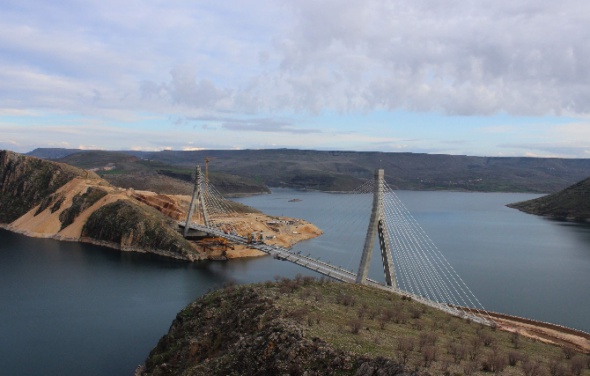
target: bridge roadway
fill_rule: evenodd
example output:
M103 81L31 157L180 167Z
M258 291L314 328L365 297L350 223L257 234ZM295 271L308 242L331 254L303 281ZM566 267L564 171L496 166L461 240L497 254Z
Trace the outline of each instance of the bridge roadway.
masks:
M310 257L299 253L294 253L284 248L259 242L250 244L246 238L238 235L228 234L218 229L194 223L190 223L189 228L215 236L224 238L234 243L246 245L266 253L280 260L288 261L339 281L349 283L356 283L356 274L350 271ZM372 279L366 278L366 285L402 295L408 296L415 300L432 307L460 317L467 317L474 321L489 325L488 319L461 309L445 304L433 301L398 289L378 282ZM186 222L178 221L179 226L186 227Z
M291 262L324 275L343 282L355 283L356 279L356 274L342 268L334 266L328 263L303 255L294 253L284 248L259 242L248 243L247 238L237 235L228 234L218 229L213 228L198 224L191 223L189 227L191 229L201 231L211 235L224 238L234 243L242 244L266 253L280 260L290 261ZM370 283L378 285L382 287L386 287L371 279ZM186 226L184 221L178 222L181 227Z

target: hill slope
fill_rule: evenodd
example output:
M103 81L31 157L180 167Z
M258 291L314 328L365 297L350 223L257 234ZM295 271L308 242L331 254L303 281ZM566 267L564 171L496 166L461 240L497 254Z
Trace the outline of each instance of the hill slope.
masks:
M532 200L507 205L527 213L545 216L557 219L579 221L590 221L590 177L559 192Z
M138 190L147 190L167 194L181 194L188 195L192 193L194 178L195 165L180 166L167 164L157 160L142 158L123 152L101 151L83 151L60 157L57 161L81 168L93 170L101 177L116 186L124 188L132 188ZM262 183L243 177L217 171L210 174L209 180L222 194L231 195L270 193L269 189Z
M202 257L193 246L174 230L176 224L173 219L151 206L139 201L134 192L120 189L112 186L93 173L64 164L43 160L6 151L0 151L0 224L10 230L38 237L50 237L63 240L92 242L123 250L150 252L187 260L196 260Z
M534 192L556 192L590 175L590 159L529 158L519 157L479 157L455 155L441 155L410 153L396 153L271 149L267 150L215 150L146 152L126 151L118 152L138 157L143 163L162 164L164 170L173 171L175 167L190 173L197 163L203 164L205 158L210 158L210 171L247 179L254 184L263 184L273 187L288 187L329 191L347 191L357 188L361 181L372 178L375 168L384 168L387 182L397 189L426 190L446 190ZM37 149L29 154L50 158L67 154L68 149ZM71 154L89 151L69 150Z
M393 375L429 374L436 375L483 375L492 373L506 375L533 375L550 374L550 370L559 368L561 373L582 366L578 375L590 375L590 369L583 370L589 358L570 349L542 343L513 333L479 325L422 305L398 295L357 285L316 281L306 277L261 285L230 287L206 295L191 304L177 315L168 332L151 352L144 366L136 371L136 375Z
M95 243L126 251L148 252L191 261L203 259L227 259L243 257L260 256L262 252L243 245L232 244L222 239L208 238L188 241L177 230L177 221L186 219L190 196L162 194L146 191L138 191L113 186L93 173L64 164L21 155L6 151L0 151L0 226L13 231L36 237L49 237L61 240L78 241ZM289 225L293 218L271 217L243 205L229 201L223 204L236 212L216 218L231 224L240 235L245 236L254 232L273 236L267 243L290 247L295 243L320 235L321 231L313 225L303 220L296 220L294 225ZM268 222L279 222L272 225Z

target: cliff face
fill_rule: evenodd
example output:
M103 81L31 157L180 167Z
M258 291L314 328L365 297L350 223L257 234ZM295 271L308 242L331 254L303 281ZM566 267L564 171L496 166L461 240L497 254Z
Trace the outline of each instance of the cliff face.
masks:
M527 213L545 216L557 219L579 221L590 221L590 177L569 187L559 192L531 200L507 205Z
M9 151L0 151L0 223L10 230L38 237L50 237L63 240L92 242L123 250L145 251L188 260L194 260L202 258L193 245L174 230L175 224L172 219L149 205L165 208L168 214L179 211L173 198L161 198L153 202L147 193L143 197L143 203L139 201L135 192L114 187L100 178L94 173L63 164L20 155ZM166 205L162 205L161 201L165 201Z

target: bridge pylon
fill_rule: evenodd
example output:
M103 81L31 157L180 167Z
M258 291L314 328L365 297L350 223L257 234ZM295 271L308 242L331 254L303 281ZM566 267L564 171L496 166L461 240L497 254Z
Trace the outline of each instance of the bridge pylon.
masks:
M375 238L378 234L382 261L387 285L396 288L396 282L392 255L389 244L389 237L385 221L383 199L385 187L384 176L384 169L377 169L375 172L375 185L373 195L373 202L371 215L368 227L361 259L356 279L356 284L366 284L369 267L372 256Z
M204 225L208 227L209 225L209 221L207 209L205 203L205 196L206 186L202 179L201 168L197 164L195 172L195 182L192 195L184 230L184 237L186 238L189 232L191 219L193 215L196 206L200 217L203 221Z

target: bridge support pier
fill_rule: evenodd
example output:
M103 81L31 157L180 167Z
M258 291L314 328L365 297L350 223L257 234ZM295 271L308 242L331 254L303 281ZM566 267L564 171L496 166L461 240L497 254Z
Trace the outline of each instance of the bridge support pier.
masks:
M356 284L366 284L366 280L373 251L375 237L378 235L384 272L387 286L396 287L396 283L393 265L393 261L391 251L389 248L389 239L385 222L384 208L383 204L384 186L384 169L379 169L375 171L375 186L374 190L372 210L364 245L363 252L356 279Z
M192 195L184 230L184 237L187 238L190 227L190 222L194 212L195 206L199 207L198 208L198 212L203 220L205 226L209 226L209 222L208 215L204 200L204 192L203 185L201 177L201 170L198 164L195 171L195 183Z

